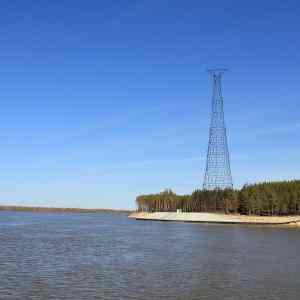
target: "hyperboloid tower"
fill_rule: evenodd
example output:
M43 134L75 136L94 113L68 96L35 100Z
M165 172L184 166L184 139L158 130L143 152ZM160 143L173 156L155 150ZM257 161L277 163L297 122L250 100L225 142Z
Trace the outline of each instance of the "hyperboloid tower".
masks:
M209 140L207 154L207 160L203 185L203 189L208 190L233 188L232 178L230 164L230 159L227 140L226 128L224 119L223 102L221 83L222 76L226 69L213 69L208 71L211 75L213 82L212 108L211 121L209 131Z

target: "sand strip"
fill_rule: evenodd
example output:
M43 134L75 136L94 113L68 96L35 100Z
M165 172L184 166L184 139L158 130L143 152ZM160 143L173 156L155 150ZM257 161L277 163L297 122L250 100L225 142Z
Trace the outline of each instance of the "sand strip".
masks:
M145 220L168 221L195 222L209 223L232 224L242 224L265 225L287 225L285 224L300 226L300 216L257 216L235 215L231 215L212 213L187 213L165 212L156 212L152 213L142 212L135 212L129 215L129 217L139 220Z

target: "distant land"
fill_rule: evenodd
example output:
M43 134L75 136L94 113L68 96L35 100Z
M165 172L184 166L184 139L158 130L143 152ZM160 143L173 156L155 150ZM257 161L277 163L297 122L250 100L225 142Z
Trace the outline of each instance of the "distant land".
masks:
M68 213L129 213L133 212L131 210L111 209L99 209L101 208L94 209L74 208L68 208L48 207L36 207L24 206L4 205L0 205L0 211L8 211L29 212L45 212L45 213L49 212Z

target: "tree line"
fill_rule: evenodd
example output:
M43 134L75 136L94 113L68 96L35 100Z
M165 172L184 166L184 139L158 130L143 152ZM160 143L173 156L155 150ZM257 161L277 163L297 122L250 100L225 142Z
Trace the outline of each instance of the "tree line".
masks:
M158 194L141 195L136 198L136 202L138 211L153 212L173 212L179 210L186 212L203 212L236 213L250 215L300 215L300 180L294 180L292 181L268 182L246 185L242 189L208 190L203 190L197 189L190 195L178 195L168 189Z

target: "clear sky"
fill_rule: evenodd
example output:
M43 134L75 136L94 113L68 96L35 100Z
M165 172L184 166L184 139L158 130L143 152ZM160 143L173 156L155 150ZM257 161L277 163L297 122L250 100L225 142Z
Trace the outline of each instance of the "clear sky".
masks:
M234 183L237 188L247 182L300 178L300 1L181 1L148 0L128 1L20 1L2 0L0 14L0 154L0 204L76 207L133 208L135 197L141 193L158 192L165 188L171 188L178 193L189 193L202 185L207 145L211 94L211 82L205 70L212 67L225 67L230 69L223 79L223 92Z

